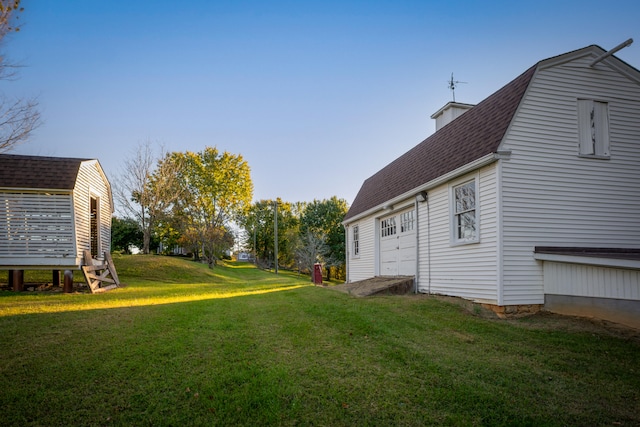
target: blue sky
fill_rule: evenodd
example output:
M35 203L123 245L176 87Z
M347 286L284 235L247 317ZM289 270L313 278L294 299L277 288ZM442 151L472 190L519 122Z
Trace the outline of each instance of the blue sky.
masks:
M171 151L199 151L209 145L243 156L251 166L255 200L279 197L287 201L309 201L337 196L351 203L364 180L434 132L434 122L428 117L453 98L446 84L452 72L461 83L456 90L456 101L476 104L540 60L593 44L609 49L631 37L638 40L615 55L640 69L640 4L637 0L563 1L331 1L143 1L23 0L22 30L2 46L9 57L23 65L18 81L0 82L0 89L13 96L38 96L44 122L30 141L17 148L13 153L71 157L98 158L110 179L120 173L122 161L133 153L138 144L150 139Z

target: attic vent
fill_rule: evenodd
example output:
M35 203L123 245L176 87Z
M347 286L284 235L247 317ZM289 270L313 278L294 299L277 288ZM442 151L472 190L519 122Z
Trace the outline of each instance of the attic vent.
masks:
M455 119L463 114L470 109L474 107L474 105L454 102L449 102L444 106L433 114L431 118L436 120L436 131L437 131Z

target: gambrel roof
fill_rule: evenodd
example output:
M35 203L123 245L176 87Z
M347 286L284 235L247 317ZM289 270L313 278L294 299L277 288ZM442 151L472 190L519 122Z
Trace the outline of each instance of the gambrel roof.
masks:
M540 61L512 81L408 151L369 178L364 182L344 219L346 221L375 208L379 208L393 199L407 194L436 179L451 173L464 166L497 152L531 81L537 69L569 56L590 54L596 56L604 54L605 50L598 46L593 45ZM640 71L611 55L614 59L610 64L631 78L637 81Z
M66 158L0 154L0 188L40 189L73 190L74 188L81 163L93 159Z
M365 181L358 193L345 218L346 220L377 206L393 198L489 154L496 152L504 136L536 69L536 64L511 82L404 154Z

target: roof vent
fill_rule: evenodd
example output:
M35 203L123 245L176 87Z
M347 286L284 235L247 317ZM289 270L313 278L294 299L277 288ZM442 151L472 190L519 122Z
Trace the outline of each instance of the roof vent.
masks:
M436 131L437 131L464 113L470 109L474 107L474 105L454 102L449 102L433 114L431 118L436 120Z

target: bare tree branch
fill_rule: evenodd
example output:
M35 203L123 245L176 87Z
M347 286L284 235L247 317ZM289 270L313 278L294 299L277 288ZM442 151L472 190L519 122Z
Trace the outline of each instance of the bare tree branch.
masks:
M37 108L38 103L33 100L14 100L10 101L0 95L0 153L8 151L28 139L32 131L40 125L40 114Z
M0 94L0 153L9 151L19 144L26 141L34 129L39 126L41 117L37 109L37 103L35 99L10 99ZM24 10L20 5L20 0L0 0L0 45L6 41L6 36L21 29L18 24L19 14ZM14 77L19 66L8 61L5 55L0 54L0 80L8 80Z
M303 269L306 268L311 274L311 280L313 281L314 264L323 261L323 255L328 252L325 235L313 233L313 232L309 230L301 236L298 247L296 249L296 256L298 263Z
M126 217L131 217L137 221L143 233L143 253L149 253L151 236L159 220L164 216L176 199L180 197L181 191L177 184L179 164L166 154L162 148L158 157L154 152L151 141L148 140L138 145L133 155L125 160L120 174L113 181L114 195L120 212Z

